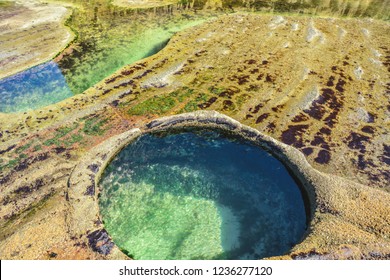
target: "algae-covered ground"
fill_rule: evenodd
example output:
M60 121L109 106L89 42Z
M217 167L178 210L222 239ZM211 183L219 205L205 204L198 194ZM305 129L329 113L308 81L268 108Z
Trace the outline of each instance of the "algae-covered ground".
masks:
M390 30L388 1L301 1L300 5L287 1L207 1L181 2L157 8L137 9L116 6L108 1L68 1L50 1L49 5L30 1L26 5L16 1L0 1L1 75L5 77L54 57L67 78L78 88L77 76L84 72L85 67L104 72L96 57L111 54L109 40L120 40L120 29L126 30L128 21L141 27L146 22L157 28L160 21L181 22L179 18L198 17L205 23L177 32L160 52L129 65L118 65L82 93L52 105L20 113L0 113L0 255L2 259L85 259L124 258L121 254L102 254L96 246L96 240L107 240L107 233L96 236L87 231L75 236L70 227L80 221L73 221L73 206L68 193L70 175L79 162L101 143L133 128L139 128L159 117L200 110L215 110L299 150L315 170L334 176L327 187L320 188L323 199L313 206L317 214L306 234L306 241L278 258L343 258L390 259L390 145L389 137L390 103ZM41 25L30 24L26 19L43 18L40 6L50 9L54 5L65 5L63 14ZM15 67L9 63L11 48L4 45L15 46ZM114 33L109 33L112 21L119 25ZM56 57L74 35L75 41ZM36 39L48 37L59 45ZM65 16L71 13L67 27L63 26ZM18 42L21 32L27 36ZM25 58L34 56L33 63ZM41 53L42 45L49 48ZM120 52L115 52L115 57L120 57ZM84 56L92 48L89 56Z

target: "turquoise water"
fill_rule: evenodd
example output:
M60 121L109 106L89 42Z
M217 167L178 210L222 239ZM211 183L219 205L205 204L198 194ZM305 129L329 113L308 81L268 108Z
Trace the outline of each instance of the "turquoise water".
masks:
M61 71L55 62L51 62L36 66L7 78L0 80L0 112L20 112L43 107L63 100L73 95Z
M58 64L52 61L21 72L7 78L0 80L0 112L6 113L15 112L20 112L37 109L48 105L53 104L80 93L92 86L122 67L154 54L161 50L175 33L179 31L201 23L206 20L203 18L183 19L175 23L166 22L151 28L143 27L139 33L134 32L127 32L134 24L123 25L118 27L122 32L120 37L116 33L111 36L99 36L95 34L93 43L80 42L72 53L61 60Z
M59 61L59 65L70 87L75 94L80 93L107 77L125 65L130 64L156 53L161 50L175 33L182 30L204 22L204 18L183 19L170 22L168 18L163 22L138 22L135 18L132 23L130 18L126 18L121 22L116 22L120 19L113 20L111 28L105 32L95 34L91 38L87 38L75 48L71 55L65 56Z
M306 228L306 217L304 204L300 190L283 165L272 156L260 148L242 140L227 137L218 132L203 130L196 130L167 135L144 135L121 151L107 168L101 180L102 193L99 201L101 213L106 228L118 246L135 259L256 259L285 253L301 239Z

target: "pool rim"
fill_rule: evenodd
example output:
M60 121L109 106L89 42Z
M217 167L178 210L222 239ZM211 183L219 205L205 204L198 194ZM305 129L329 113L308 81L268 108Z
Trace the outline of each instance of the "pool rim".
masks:
M310 233L318 206L315 183L319 180L313 180L313 175L323 174L311 167L301 152L294 148L278 141L273 138L262 133L258 130L242 124L235 120L218 112L201 110L194 112L164 117L153 120L140 128L134 128L108 139L88 152L74 169L69 177L66 196L70 208L69 231L75 236L83 236L91 249L102 256L114 259L128 259L129 257L114 243L103 225L98 201L100 196L100 181L104 171L111 162L123 149L144 134L162 132L169 130L180 130L186 128L198 128L217 129L241 138L267 151L284 165L289 173L297 184L303 197L306 215L306 222L307 228L301 240L293 246L287 253L292 252L294 247L303 242Z

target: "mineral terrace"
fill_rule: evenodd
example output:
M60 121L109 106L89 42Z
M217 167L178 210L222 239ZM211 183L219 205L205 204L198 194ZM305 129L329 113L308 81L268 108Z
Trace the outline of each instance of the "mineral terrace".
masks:
M148 58L124 67L83 93L61 102L38 110L11 114L0 114L0 255L2 259L110 259L127 258L115 247L110 251L112 241L104 230L93 232L88 231L75 233L74 206L85 198L69 199L70 176L74 169L97 149L134 128L144 129L146 124L160 117L202 110L214 110L279 141L290 146L303 155L314 171L327 178L316 190L317 199L313 203L313 219L304 240L285 255L274 258L390 259L390 124L390 22L371 19L317 17L238 12L223 15L203 24L175 34L163 50ZM62 48L71 36L63 27L53 35L60 43L54 53ZM13 33L1 34L1 45L7 43L2 38L15 38L18 29L13 29ZM16 68L2 68L1 76L10 75ZM27 44L24 53L37 52ZM0 65L10 65L2 55ZM25 66L24 58L16 58ZM96 219L96 226L101 228L100 221ZM315 179L311 184L316 188Z

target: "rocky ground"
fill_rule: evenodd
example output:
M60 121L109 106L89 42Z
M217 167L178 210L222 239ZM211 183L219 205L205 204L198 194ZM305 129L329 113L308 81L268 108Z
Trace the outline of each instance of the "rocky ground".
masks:
M47 61L51 59L68 45L73 40L74 34L62 23L70 16L70 11L62 5L52 3L48 4L30 0L28 1L1 1L0 30L0 78L14 74L25 69Z
M0 251L3 259L88 258L117 258L125 256L118 254L104 256L95 246L98 241L104 245L109 242L105 232L99 232L92 236L89 231L75 237L71 230L71 204L68 200L68 180L72 171L91 149L113 136L144 125L158 117L199 110L215 110L301 151L312 167L321 172L343 178L329 181L326 203L314 206L324 221L321 225L310 229L306 240L283 258L389 258L390 218L389 182L390 178L389 118L390 68L390 26L388 22L365 19L338 19L317 17L235 13L176 34L164 49L154 56L125 67L80 95L41 109L24 113L0 115L0 204Z
M114 0L113 3L114 5L127 7L134 8L145 8L163 6L173 4L174 4L178 1L170 0L156 0L152 1L148 0Z

